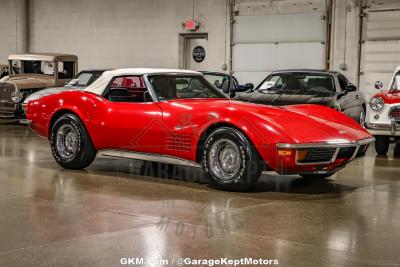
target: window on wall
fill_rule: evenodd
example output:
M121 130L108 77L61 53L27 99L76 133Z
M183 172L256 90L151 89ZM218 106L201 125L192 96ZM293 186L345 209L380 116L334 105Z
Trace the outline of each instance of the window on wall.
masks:
M124 76L122 77L118 77L114 78L109 87L108 92L106 98L113 102L125 102L129 103L129 102L133 103L142 102L152 102L150 95L149 95L143 79L141 76Z

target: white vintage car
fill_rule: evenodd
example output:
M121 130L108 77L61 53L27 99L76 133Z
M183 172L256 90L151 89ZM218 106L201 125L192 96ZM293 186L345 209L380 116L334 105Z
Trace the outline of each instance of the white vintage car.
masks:
M366 126L369 131L376 139L375 144L376 151L378 155L386 155L391 141L400 141L400 65L395 71L388 90L382 90L383 83L378 80L375 84L375 88L381 91L374 95L369 102L370 108L367 115L367 122Z

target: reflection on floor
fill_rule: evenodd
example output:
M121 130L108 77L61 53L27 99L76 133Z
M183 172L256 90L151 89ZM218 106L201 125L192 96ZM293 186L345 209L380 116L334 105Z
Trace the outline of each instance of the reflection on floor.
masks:
M294 176L263 175L256 190L244 193L233 193L217 191L206 184L201 169L162 165L157 167L138 161L98 158L92 166L85 171L63 171L52 159L47 141L33 135L26 127L13 124L0 123L0 266L118 266L122 257L174 258L184 257L212 259L220 256L231 258L249 257L279 260L281 266L400 266L400 160L396 159L393 146L387 158L378 158L371 148L365 158L357 160L328 181L310 181Z

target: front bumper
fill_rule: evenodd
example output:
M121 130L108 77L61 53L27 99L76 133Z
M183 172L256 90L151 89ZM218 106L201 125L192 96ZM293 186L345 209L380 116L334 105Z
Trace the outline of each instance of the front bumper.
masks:
M281 174L323 174L334 173L336 172L357 157L364 156L370 143L374 141L374 137L355 141L338 141L319 143L287 144L279 143L276 145L277 149L277 167L276 171Z
M376 136L376 135L395 136L400 136L400 122L394 122L394 120L391 124L375 123L367 123L366 127L370 134Z

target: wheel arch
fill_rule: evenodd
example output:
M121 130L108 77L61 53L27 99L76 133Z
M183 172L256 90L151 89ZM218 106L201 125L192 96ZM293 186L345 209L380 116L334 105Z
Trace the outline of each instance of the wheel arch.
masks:
M200 163L201 161L203 151L203 147L208 136L215 130L222 127L226 127L231 128L238 131L246 137L249 141L257 153L261 160L263 158L257 148L253 141L245 131L237 126L231 123L230 123L222 121L221 122L217 122L210 125L202 132L198 141L196 145L196 152L195 159L196 163ZM269 170L269 167L264 160L265 167Z
M87 132L87 128L84 123L84 122L80 116L74 111L70 109L66 108L62 108L54 113L51 117L50 122L49 120L48 130L47 135L48 133L48 138L49 140L51 136L51 132L56 121L64 115L69 114L76 116L82 123L86 129Z

